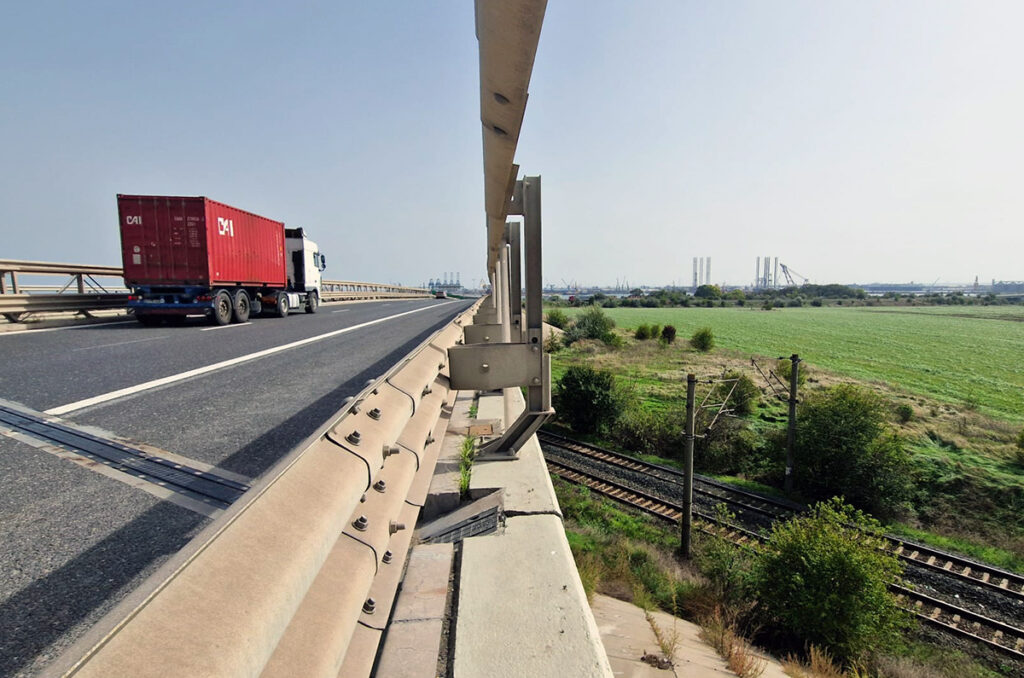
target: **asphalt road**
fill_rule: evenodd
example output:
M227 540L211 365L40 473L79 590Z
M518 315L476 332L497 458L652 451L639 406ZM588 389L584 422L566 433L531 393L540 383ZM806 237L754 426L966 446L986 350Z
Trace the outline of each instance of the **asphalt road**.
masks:
M376 378L472 302L464 301L418 300L323 306L316 315L298 314L285 319L257 318L245 325L213 329L198 321L182 327L144 327L135 323L93 325L49 331L0 334L0 398L102 434L147 445L251 479L257 478L325 421L370 380ZM208 523L211 519L22 441L0 435L0 641L0 676L32 675L63 650Z

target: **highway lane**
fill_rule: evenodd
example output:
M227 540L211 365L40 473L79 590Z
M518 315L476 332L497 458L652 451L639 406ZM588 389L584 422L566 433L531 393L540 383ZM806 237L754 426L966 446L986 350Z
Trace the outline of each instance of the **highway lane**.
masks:
M407 315L68 413L61 417L70 423L153 446L251 478L260 475L341 407L345 398L361 390L367 380L377 377L471 302L444 303L432 300L326 306L317 314L284 319L259 319L244 327L204 332L205 325L149 328L124 325L0 337L0 350L5 366L0 397L42 410L135 384L415 310ZM0 675L31 675L78 637L209 522L210 518L10 437L0 436L0 530L5 544L0 554Z
M0 334L0 353L4 358L5 369L0 374L0 395L40 411L44 411L94 396L348 327L409 311L427 312L431 308L453 309L458 305L434 300L404 300L400 301L323 306L317 314L300 313L286 318L256 318L244 325L231 325L215 328L197 319L182 327L145 327L135 322L85 326L54 332Z

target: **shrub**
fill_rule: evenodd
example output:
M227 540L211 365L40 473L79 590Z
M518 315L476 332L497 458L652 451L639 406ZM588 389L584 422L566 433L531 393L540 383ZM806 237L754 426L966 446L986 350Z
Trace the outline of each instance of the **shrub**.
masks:
M566 313L560 309L554 308L547 311L547 323L560 329L564 329L568 323L569 319Z
M660 340L665 344L670 344L674 342L677 334L676 328L672 325L667 325L662 328L661 333Z
M703 435L695 441L694 454L694 465L704 472L720 474L735 474L743 472L754 460L754 448L756 437L739 419L720 417L711 430L706 428L714 416L714 410L703 410L697 418L696 425L697 431Z
M736 306L742 307L745 306L745 299L741 298L737 298L735 304L736 302Z
M1015 454L1016 461L1019 465L1024 466L1024 429L1022 429L1016 439L1016 456Z
M813 307L821 307L823 304L822 300L819 298L815 298L810 302Z
M575 432L582 433L592 433L613 425L620 411L618 399L616 395L614 377L610 371L598 370L585 366L571 366L558 382L555 393L557 414L566 421Z
M792 368L792 361L787 358L780 358L776 364L776 372L787 388L790 383ZM798 386L804 385L808 377L809 370L806 362L801 361L798 371L797 380Z
M904 403L897 406L896 411L897 416L900 422L905 424L910 421L913 417L914 412L912 407L908 404Z
M650 338L650 329L648 325L642 324L636 328L634 336L635 340L646 340Z
M666 457L679 457L683 449L684 435L683 427L684 417L679 413L646 410L635 406L629 409L620 416L612 430L612 437L619 444L629 450Z
M614 344L616 335L612 331L616 323L597 306L591 306L577 317L568 327L565 332L564 339L565 344L569 345L580 339L595 339L600 340L607 344Z
M886 587L900 574L901 567L897 557L882 550L879 524L836 498L816 505L807 513L773 526L768 543L759 553L752 576L761 609L769 625L781 629L806 644L813 644L826 649L842 661L854 660L868 650L882 648L893 643L909 622L907 613L902 611Z
M710 351L714 346L714 337L711 328L707 327L696 329L690 340L690 345L699 351L704 352Z
M655 324L650 326L649 331L651 340L657 340L661 338L662 329L660 325Z
M728 405L736 414L747 415L752 412L754 404L761 395L760 390L750 377L737 371L732 371L722 375L725 380L737 380L734 382L726 381L716 386L716 397L720 403L731 392Z
M910 457L900 438L885 426L889 405L880 397L867 389L845 384L808 395L799 406L794 452L795 480L802 492L812 499L826 499L844 494L853 505L886 517L892 516L911 489Z
M762 310L769 311L773 310L774 306L771 300L765 300L762 305L761 308Z

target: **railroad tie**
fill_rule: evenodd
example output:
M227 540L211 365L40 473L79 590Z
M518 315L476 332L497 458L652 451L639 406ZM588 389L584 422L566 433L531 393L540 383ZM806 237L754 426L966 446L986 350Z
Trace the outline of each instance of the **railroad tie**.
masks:
M951 571L953 565L952 561L947 561L945 565L943 567L944 570Z
M988 582L990 578L990 573L986 572L985 572L981 575L981 581L984 582Z
M953 619L952 617L951 625L954 627L958 627L959 624L961 620L961 616L958 614L954 614Z
M912 559L916 560L919 556L919 552L917 550L913 550L909 556Z
M926 564L930 565L934 564L936 559L935 556L929 556L926 561Z
M930 616L931 619L936 619L940 616L942 611L940 607L935 607L931 613Z
M970 567L969 566L965 566L961 574L966 577L970 575L972 571Z
M1001 588L1007 589L1009 585L1009 582L1007 578L1003 578L1000 583L999 586Z

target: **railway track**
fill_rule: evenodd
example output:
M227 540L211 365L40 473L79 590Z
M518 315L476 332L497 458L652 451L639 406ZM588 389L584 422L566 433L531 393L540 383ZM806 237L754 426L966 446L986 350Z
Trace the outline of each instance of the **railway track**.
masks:
M1024 630L1014 626L894 583L889 588L897 597L921 622L956 636L976 642L1024 662ZM670 500L642 492L607 478L598 473L552 459L546 459L548 468L551 473L573 483L585 486L620 502L632 506L666 521L676 522L682 517L682 507ZM723 523L717 517L695 510L695 524L701 531L714 534L742 546L750 547L764 541L764 536L731 523ZM950 573L950 569L940 566L943 571ZM646 462L629 458L641 464Z
M948 577L1024 604L1024 576L891 535L883 535L883 546L905 562L943 577ZM744 511L756 513L772 519L787 518L806 508L800 504L736 488L707 477L695 474L694 493L703 495ZM652 476L682 486L683 473L677 469L647 462L631 456L542 431L537 434L542 443L562 448L611 465Z

